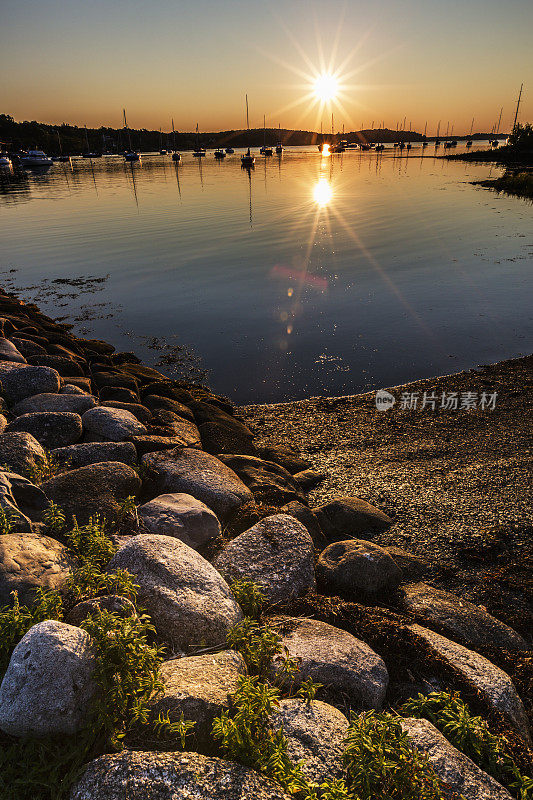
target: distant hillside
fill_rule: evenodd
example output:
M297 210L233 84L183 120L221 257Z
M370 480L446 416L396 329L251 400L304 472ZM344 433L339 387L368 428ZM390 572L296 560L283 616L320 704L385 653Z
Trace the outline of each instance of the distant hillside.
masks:
M16 150L37 147L52 155L58 154L61 146L64 154L77 155L87 151L87 139L91 152L121 152L129 147L130 138L132 148L145 152L159 151L160 147L171 149L173 141L172 133L146 130L130 130L105 127L87 129L87 136L84 128L65 124L58 126L32 121L16 122L10 115L0 114L0 145L3 149ZM423 141L423 135L417 132L372 129L334 134L321 134L311 131L268 128L265 132L261 129L235 130L204 133L200 134L200 145L206 148L231 145L237 147L259 147L265 139L267 144L274 146L280 138L284 145L302 146L316 144L334 139L345 139L349 142L374 143L379 142L388 143L396 141ZM175 145L178 150L195 149L196 135L192 132L175 132ZM488 138L489 134L476 134L473 138Z

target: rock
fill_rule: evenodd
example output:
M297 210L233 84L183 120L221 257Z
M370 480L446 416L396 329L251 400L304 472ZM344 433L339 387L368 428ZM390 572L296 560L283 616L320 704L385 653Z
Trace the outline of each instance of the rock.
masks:
M170 398L157 396L158 395L147 395L143 397L143 404L154 413L157 410L162 409L171 411L179 416L194 422L194 416L191 410L184 404L176 400Z
M11 411L17 416L37 412L73 412L80 415L97 404L95 398L87 394L49 394L40 394L28 397L16 404Z
M287 649L289 656L300 659L300 667L293 684L298 687L304 680L310 679L323 685L322 694L338 696L346 696L355 707L362 710L381 707L384 700L388 684L388 673L384 662L370 647L347 632L317 620L285 617L279 617L272 622L282 635L282 647ZM279 657L275 657L271 670L271 677L276 676ZM283 678L283 684L292 683L292 679Z
M81 389L82 393L91 394L92 392L91 382L89 378L84 377L72 376L68 376L63 379L64 383L62 388L60 391L62 393L67 386L71 387L68 393L80 393L78 392L72 392L72 387L77 387L77 389Z
M300 596L315 588L314 559L314 549L313 542L306 528L293 517L282 514L265 517L252 527L232 540L214 559L214 565L229 582L236 580L252 580L260 586L266 598L270 603L274 603Z
M161 409L154 412L150 427L150 431L155 434L168 435L177 440L181 446L201 448L201 440L199 431L194 423L167 410Z
M18 417L6 427L6 432L18 432L23 431L31 434L44 448L52 449L73 444L81 438L82 432L82 419L79 414L71 412L51 412L44 412L27 413Z
M163 695L151 702L151 714L156 719L160 713L167 714L172 722L178 721L183 713L184 718L196 722L189 744L189 748L213 754L216 747L212 734L213 719L224 709L229 707L228 697L238 688L238 678L246 673L246 667L242 656L233 650L226 650L219 653L172 659L163 663L160 669L160 677L164 685Z
M46 458L44 449L31 433L23 432L0 433L0 464L5 465L17 474L33 474L36 470L44 465Z
M6 417L2 414L0 414L0 434L3 433L8 423Z
M0 360L9 362L26 363L26 360L22 354L17 348L13 342L6 338L0 337Z
M65 621L70 624L78 626L91 615L104 611L115 614L122 618L133 617L137 617L135 607L129 599L118 595L107 595L80 602L75 606L66 614Z
M294 474L308 469L312 466L310 462L300 456L296 449L290 446L267 446L259 449L259 454L262 459L279 464L292 474Z
M307 500L304 491L286 469L272 462L268 462L252 456L240 455L231 455L227 456L221 455L219 459L235 471L252 492L257 502L276 505L282 505L295 500L306 504Z
M294 480L301 486L304 491L309 491L324 481L327 477L326 473L320 472L312 469L307 469L293 475Z
M137 454L134 445L130 442L98 442L96 443L82 443L54 449L52 455L57 463L68 469L75 469L92 464L110 461L120 462L132 466L137 464Z
M46 589L57 589L66 581L70 574L74 561L67 548L55 539L31 532L5 534L0 536L0 604L11 604L13 599L10 592L17 591L21 604L31 604L35 591L39 588Z
M322 551L326 547L328 543L324 535L321 530L318 520L313 512L308 506L303 504L298 501L292 501L279 509L280 513L285 513L295 517L307 530L313 540L314 545L317 550Z
M22 737L30 736L45 737L57 734L72 735L87 724L89 704L95 692L95 685L92 680L95 664L91 638L88 633L76 627L52 620L47 620L33 626L24 636L14 650L0 688L0 729L10 735Z
M122 441L136 435L143 435L147 433L147 429L134 415L127 411L120 409L101 407L97 407L85 412L82 417L83 426L85 430L103 439L114 441Z
M439 779L465 800L511 800L511 796L505 788L490 776L479 768L472 760L451 745L449 741L426 719L405 718L401 720L402 728L406 731L413 746L427 757L429 762Z
M242 612L233 597L228 586L212 565L196 552L177 539L166 536L140 535L133 537L122 546L111 560L107 568L111 572L116 569L126 569L133 574L139 587L138 594L139 602L151 616L160 637L175 648L184 651L205 646L223 645L228 630L242 618Z
M29 396L44 393L58 393L60 386L60 377L57 371L48 367L34 366L2 362L0 362L0 379L2 394L8 405L12 405Z
M18 506L17 502L13 493L13 488L11 480L12 473L0 472L0 507L9 521L10 531L31 531L31 521Z
M139 403L127 402L122 402L114 400L108 400L102 403L102 407L115 408L121 409L130 412L140 422L146 426L152 420L152 413L145 407Z
M104 755L91 762L70 794L71 800L290 800L278 784L265 778L255 771L236 763L194 753L138 752L126 750L118 754Z
M42 489L34 484L28 479L15 473L0 471L0 491L4 498L11 500L13 497L17 507L25 514L31 517L39 517L42 513L49 505L49 501Z
M422 557L404 550L401 548L393 546L385 546L384 548L393 559L402 572L402 579L406 581L414 581L418 580L425 575L432 571L432 565Z
M32 365L49 367L54 369L62 376L75 376L84 377L84 372L80 364L77 360L59 355L32 356L28 360Z
M342 755L344 748L344 740L350 724L344 714L331 705L315 700L309 702L299 699L282 699L277 710L271 717L272 727L276 730L281 729L288 740L287 754L295 764L301 762L303 775L310 781L321 784L325 781L342 778Z
M316 566L317 578L331 593L345 594L390 592L396 589L400 582L402 575L401 571L392 558L385 549L370 542L357 539L332 543L321 553Z
M324 533L329 540L346 538L348 536L358 536L384 530L392 525L392 519L378 509L366 502L356 497L342 497L329 502L314 510Z
M139 397L138 393L127 388L121 387L103 386L99 392L99 397L101 401L116 401L130 405L139 404Z
M156 395L159 397L165 397L176 400L187 405L194 400L191 394L188 390L174 386L167 382L159 381L153 381L143 387L141 394L144 402L145 397L152 395Z
M49 499L63 508L68 520L73 514L80 524L84 524L97 513L111 519L115 518L119 512L121 501L128 497L136 494L141 489L141 482L136 472L130 467L122 463L110 461L86 466L61 474L43 483L42 488Z
M46 355L46 349L41 345L28 339L14 336L11 336L11 341L17 349L25 358L36 355ZM11 360L7 358L1 357L5 360Z
M60 394L75 395L85 395L89 393L79 386L69 383L65 383L60 390Z
M241 453L253 455L255 451L252 433L243 423L218 406L213 404L195 400L187 404L194 414L202 439L202 444L204 449L214 454L227 453Z
M147 453L156 452L164 450L172 450L178 447L183 447L181 439L172 437L153 435L147 435L145 436L134 436L130 437L130 440L134 445L136 449L138 457L140 458Z
M459 673L482 693L489 705L495 709L512 725L518 729L523 736L529 739L529 728L526 713L511 678L502 670L480 655L440 635L421 626L415 624L408 626L411 631L424 642L437 657Z
M138 382L133 377L125 375L123 372L106 372L94 371L92 378L95 384L99 389L103 387L117 387L129 389L138 397Z
M141 461L145 468L147 486L159 495L165 493L186 493L203 502L213 510L219 519L224 521L243 504L252 500L252 494L234 471L213 456L193 448L176 448L171 450L146 454Z
M174 537L179 539L193 549L197 549L210 540L221 534L221 526L216 516L210 508L190 495L181 493L162 495L141 506L137 510L139 520L143 528L149 533Z
M468 647L475 648L486 646L502 647L511 650L529 650L528 644L519 634L489 614L485 609L463 600L456 596L423 583L409 584L403 589L401 607L407 611L420 616L427 622L433 623L439 627L440 632L451 638L458 639Z

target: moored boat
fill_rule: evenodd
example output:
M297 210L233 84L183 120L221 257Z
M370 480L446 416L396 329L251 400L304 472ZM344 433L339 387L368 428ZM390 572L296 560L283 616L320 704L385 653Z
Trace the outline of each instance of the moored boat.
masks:
M224 159L226 157L226 153L223 149L219 148L215 150L214 157L214 158L220 160Z
M131 134L127 124L127 121L125 109L123 109L124 126L128 134L129 150L124 152L124 160L127 162L141 162L141 157L139 153L133 150L131 143Z
M29 150L27 154L20 157L20 164L24 167L50 167L53 163L52 159L46 155L42 150Z

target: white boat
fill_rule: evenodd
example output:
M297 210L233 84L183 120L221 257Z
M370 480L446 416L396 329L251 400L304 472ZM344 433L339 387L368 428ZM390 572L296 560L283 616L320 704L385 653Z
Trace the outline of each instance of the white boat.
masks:
M0 168L11 168L12 164L11 160L6 156L0 155Z
M53 163L52 159L46 155L42 150L29 150L27 155L21 156L20 162L23 167L50 167Z
M272 147L266 145L266 119L264 114L264 141L263 145L260 149L260 154L264 156L271 156L273 155L273 151Z

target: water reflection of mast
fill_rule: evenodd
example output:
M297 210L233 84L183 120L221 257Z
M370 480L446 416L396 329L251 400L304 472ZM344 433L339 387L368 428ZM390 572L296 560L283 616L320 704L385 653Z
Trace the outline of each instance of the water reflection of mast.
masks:
M249 189L249 213L250 227L253 228L253 221L252 198L252 186L251 173L252 169L249 165L248 167L244 167L248 175Z
M179 178L179 168L177 162L175 165L176 176L178 189L180 199L181 201L181 190Z
M204 188L203 179L202 162L202 159L200 158L198 158L198 163L200 178L201 183L201 187L202 189Z
M138 198L136 188L134 169L133 163L124 161L124 169L127 170L128 166L131 171L132 183L133 192L137 208L139 208Z

